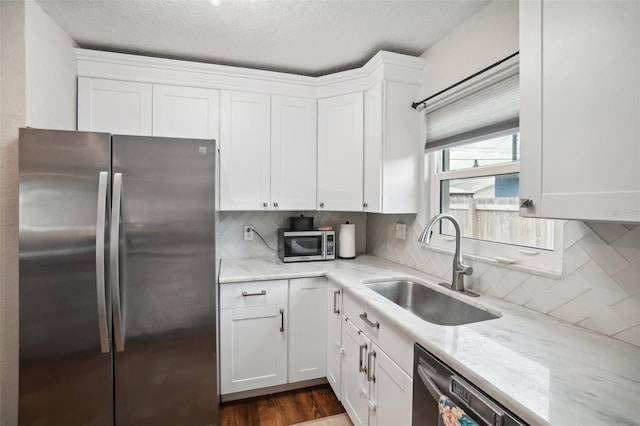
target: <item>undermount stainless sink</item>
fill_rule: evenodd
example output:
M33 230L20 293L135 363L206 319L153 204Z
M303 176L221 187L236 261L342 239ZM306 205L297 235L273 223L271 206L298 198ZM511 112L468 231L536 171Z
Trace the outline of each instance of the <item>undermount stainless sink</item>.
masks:
M424 320L433 323L441 325L459 325L499 318L499 316L432 289L417 282L402 279L398 280L381 281L364 283L365 286Z

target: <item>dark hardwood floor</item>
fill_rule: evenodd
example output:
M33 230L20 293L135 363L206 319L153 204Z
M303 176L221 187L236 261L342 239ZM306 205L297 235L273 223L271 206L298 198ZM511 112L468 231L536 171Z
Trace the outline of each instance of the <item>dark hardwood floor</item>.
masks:
M221 426L246 426L250 425L273 426L284 426L334 415L346 412L328 384L247 399L229 402L221 404Z

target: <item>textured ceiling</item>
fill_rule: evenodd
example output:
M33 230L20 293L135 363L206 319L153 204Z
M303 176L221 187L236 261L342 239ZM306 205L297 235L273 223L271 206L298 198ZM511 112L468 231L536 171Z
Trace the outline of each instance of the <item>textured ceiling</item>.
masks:
M207 0L35 0L61 26L80 47L289 72L316 76L360 66L380 49L418 56L452 29L487 4L488 0L413 0L342 0L223 0L216 8Z

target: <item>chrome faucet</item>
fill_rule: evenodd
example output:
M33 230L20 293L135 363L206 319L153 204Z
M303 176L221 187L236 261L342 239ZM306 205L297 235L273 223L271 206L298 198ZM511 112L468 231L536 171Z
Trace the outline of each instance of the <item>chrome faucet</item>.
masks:
M419 242L423 244L428 245L430 242L432 234L432 228L435 224L437 222L443 219L448 219L453 225L455 229L455 252L453 260L452 276L452 280L451 284L442 283L440 284L446 287L450 287L452 290L460 292L473 297L479 296L478 294L464 289L464 275L471 275L473 272L473 268L464 264L463 261L461 251L461 231L459 223L455 217L449 214L442 213L433 217L427 225L418 239Z

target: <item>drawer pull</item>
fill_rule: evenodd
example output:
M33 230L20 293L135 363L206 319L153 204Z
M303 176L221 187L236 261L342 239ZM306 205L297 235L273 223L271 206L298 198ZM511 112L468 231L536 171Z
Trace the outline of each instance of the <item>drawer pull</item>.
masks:
M247 291L243 291L242 294L243 297L254 296L259 296L266 295L266 290L262 290L262 291L255 293L248 293Z
M284 309L280 309L279 311L281 318L281 323L279 331L282 332L284 332Z
M365 324L373 328L379 329L380 328L380 324L378 320L374 323L369 320L366 312L364 312L358 316L365 322Z

